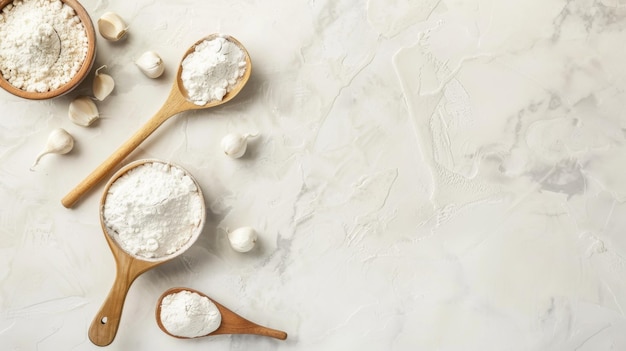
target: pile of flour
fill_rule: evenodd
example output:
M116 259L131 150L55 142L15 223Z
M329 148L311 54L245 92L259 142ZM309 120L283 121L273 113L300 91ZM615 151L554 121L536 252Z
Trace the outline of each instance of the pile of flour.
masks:
M189 242L194 233L198 231L204 217L204 210L202 196L194 181L181 169L175 166L157 162L141 164L132 169L114 181L109 188L103 205L102 214L107 231L125 251L140 258L161 258L175 253Z
M68 82L77 74L85 59L88 49L88 41L85 29L79 18L71 7L58 0L17 0L5 7L0 15L0 71L5 79L12 85L20 89L31 92L45 92L57 89Z
M216 306L209 298L200 295L194 292L184 290L177 293L170 294L164 297L161 303L160 310L160 319L163 326L170 334L181 337L186 337L190 338L204 336L216 330L221 325L221 314Z
M213 39L204 41L197 45L194 51L185 57L182 63L181 79L184 87L187 91L189 99L197 105L203 105L213 101L221 101L226 93L231 91L236 85L238 81L245 73L246 61L245 54L242 49L232 42L223 37L218 37Z

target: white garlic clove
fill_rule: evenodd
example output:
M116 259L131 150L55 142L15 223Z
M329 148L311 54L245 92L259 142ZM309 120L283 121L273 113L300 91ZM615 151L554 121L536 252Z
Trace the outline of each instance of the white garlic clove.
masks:
M251 227L242 227L228 233L228 238L231 246L235 251L242 252L247 252L253 249L256 243L257 239L257 234L255 230Z
M95 71L95 75L92 87L94 96L97 100L102 101L108 97L113 90L115 85L113 78L109 74L100 73L100 71L107 66L102 66Z
M80 96L73 100L70 104L68 114L71 121L76 124L82 126L86 127L90 125L99 118L99 112L96 105L90 97L86 96Z
M102 36L106 39L112 41L117 41L123 38L127 33L128 27L122 18L117 14L113 12L107 12L100 17L97 22L99 31Z
M44 155L52 153L61 154L66 154L70 152L73 148L74 144L74 140L72 136L65 130L61 128L57 128L50 133L48 137L46 145L44 149L37 157L34 163L31 167L31 170L38 164L40 160Z
M231 133L223 137L221 141L221 146L225 154L230 157L234 158L238 158L242 157L245 153L247 149L247 139L258 135L257 133L253 134L245 134L243 135L235 133Z
M140 56L135 62L135 63L139 68L147 77L152 78L158 78L163 74L165 67L161 58L156 52L152 51L147 51Z

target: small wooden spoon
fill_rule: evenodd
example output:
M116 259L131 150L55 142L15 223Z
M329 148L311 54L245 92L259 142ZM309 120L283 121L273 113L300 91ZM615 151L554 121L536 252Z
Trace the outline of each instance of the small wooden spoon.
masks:
M118 329L126 296L132 284L137 277L146 271L173 259L187 250L197 239L201 232L206 219L206 212L204 205L200 210L201 220L188 242L176 252L166 256L152 259L135 256L127 252L120 246L107 229L103 215L103 208L110 186L120 177L130 170L145 163L166 163L158 160L139 160L129 164L118 171L106 185L100 203L100 216L101 226L116 263L116 276L112 287L102 306L93 320L88 332L89 339L97 346L107 346L114 340ZM194 182L198 190L199 195L204 203L199 185L189 173L185 172Z
M204 336L208 336L226 334L250 334L266 336L282 340L287 339L287 333L282 331L277 330L261 326L250 321L242 317L223 306L211 298L199 291L189 288L171 288L162 294L158 300L156 308L156 318L158 326L162 331L171 336L182 339L190 339L186 337L170 334L163 325L160 317L161 313L161 307L162 301L166 296L183 291L189 291L208 298L216 305L221 315L221 324L216 330Z
M128 140L123 144L107 159L90 174L61 200L62 204L67 208L71 208L84 194L97 184L117 165L121 162L162 124L171 117L184 111L202 109L213 107L226 103L235 97L243 88L249 79L251 73L252 67L251 61L248 53L242 44L234 38L229 36L224 37L238 46L244 52L246 61L245 73L238 81L236 86L219 101L211 101L204 105L197 105L187 99L188 95L183 85L181 76L182 72L182 60L178 70L176 80L173 85L169 95L164 104L156 114L150 119ZM198 41L187 50L183 57L183 60L188 55L194 51L196 46L206 40L211 40L221 36L218 34L212 34Z

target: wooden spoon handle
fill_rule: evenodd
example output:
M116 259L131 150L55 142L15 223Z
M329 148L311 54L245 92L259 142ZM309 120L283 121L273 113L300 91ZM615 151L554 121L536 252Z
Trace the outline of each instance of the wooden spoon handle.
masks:
M284 340L287 338L287 333L282 331L273 329L259 325L240 316L224 306L213 300L212 301L217 307L221 314L222 318L219 328L209 335L232 334L251 334L272 337L277 339Z
M287 333L283 331L273 329L265 327L259 326L255 327L253 327L247 330L247 333L257 335L266 336L282 340L285 340L287 337Z
M64 197L61 201L64 207L70 208L88 191L101 181L114 168L120 163L147 138L162 124L170 117L184 110L186 101L177 90L177 86L175 84L167 101L155 115L150 119L129 139L123 144L108 158L81 182Z
M270 337L282 340L286 339L288 335L286 332L265 327L253 323L246 320L244 323L239 322L241 325L229 325L225 326L223 325L215 331L208 335L235 334L250 334Z
M88 332L89 339L96 345L101 346L108 346L114 339L118 329L125 299L129 289L136 276L132 276L125 272L118 271L113 285L107 297L92 322Z

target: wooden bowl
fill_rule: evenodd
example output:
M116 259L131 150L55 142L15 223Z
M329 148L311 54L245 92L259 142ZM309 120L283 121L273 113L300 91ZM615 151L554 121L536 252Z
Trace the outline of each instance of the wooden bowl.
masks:
M85 28L88 41L88 51L80 69L70 81L57 89L44 92L30 92L17 88L10 84L0 73L0 87L12 94L26 99L37 100L49 99L63 95L69 92L78 86L88 75L93 65L95 59L96 45L96 36L94 26L90 16L81 4L76 0L60 0L64 3L73 8L76 14ZM9 4L13 3L13 0L0 0L0 11Z

